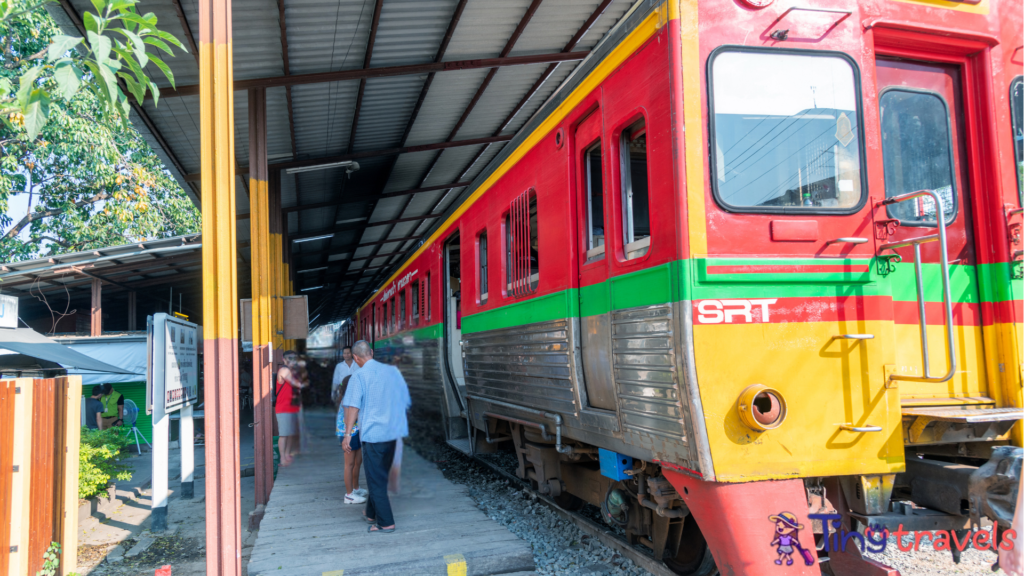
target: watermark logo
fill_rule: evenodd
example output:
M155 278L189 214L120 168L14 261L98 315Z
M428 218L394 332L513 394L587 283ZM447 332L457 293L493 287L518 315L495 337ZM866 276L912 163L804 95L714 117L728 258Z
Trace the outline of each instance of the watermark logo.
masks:
M780 514L769 516L768 520L775 523L775 537L769 545L776 547L777 558L774 564L791 566L794 562L793 553L798 551L807 566L813 566L816 562L816 558L810 551L802 547L799 541L798 532L805 527L798 520L795 515L789 512L781 512Z

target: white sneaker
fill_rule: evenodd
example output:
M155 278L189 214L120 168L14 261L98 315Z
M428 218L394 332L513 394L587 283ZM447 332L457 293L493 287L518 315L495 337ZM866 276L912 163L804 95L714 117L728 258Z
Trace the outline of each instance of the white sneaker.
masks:
M364 497L368 497L368 491L365 489L360 488L353 491L356 494L358 494Z
M345 504L358 504L365 503L367 499L363 496L355 492L346 495L344 499Z

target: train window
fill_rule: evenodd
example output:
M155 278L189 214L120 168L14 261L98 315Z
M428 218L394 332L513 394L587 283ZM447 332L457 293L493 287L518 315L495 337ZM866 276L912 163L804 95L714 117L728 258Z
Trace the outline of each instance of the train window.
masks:
M622 196L623 240L624 252L627 259L639 257L647 253L650 243L650 226L648 180L647 146L645 120L640 120L622 132L620 146L620 157L622 177Z
M885 90L880 97L882 145L886 197L927 189L936 192L942 199L944 213L947 223L952 223L957 213L957 198L953 176L953 157L949 111L944 99L938 94L902 88ZM903 225L935 227L936 213L935 201L930 197L921 197L914 201L901 203L887 207L889 217L899 219Z
M1024 77L1018 76L1011 82L1010 93L1011 117L1018 188L1021 204L1024 205Z
M712 148L713 188L717 200L727 209L750 212L796 212L849 213L858 209L865 199L862 189L861 116L858 79L853 63L844 55L832 52L742 48L729 47L717 51L713 57L709 79L712 108Z
M514 199L511 204L505 220L506 270L506 290L509 295L518 296L529 294L535 290L539 281L539 264L536 192L531 189Z
M431 276L430 272L427 272L424 289L424 298L425 316L427 321L431 320L431 300L430 296Z
M601 144L599 140L584 152L587 193L587 259L591 260L603 257L605 250L604 217L603 210L603 189L601 151Z
M407 310L406 303L406 292L404 289L399 295L399 320L397 328L400 330L404 329L407 322L407 318L406 314Z
M477 254L478 260L478 278L479 304L486 304L488 297L488 280L487 271L488 267L487 256L487 235L486 231L482 231L478 237L478 250Z
M417 281L412 283L410 294L411 294L411 313L412 317L411 326L415 326L419 324L420 314L420 283Z
M389 302L390 314L390 327L389 332L393 332L397 330L396 315L396 311L395 300L393 299Z

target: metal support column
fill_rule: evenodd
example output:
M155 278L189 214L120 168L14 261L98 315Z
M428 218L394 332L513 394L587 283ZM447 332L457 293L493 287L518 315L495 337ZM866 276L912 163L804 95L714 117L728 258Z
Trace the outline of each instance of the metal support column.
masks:
M102 283L98 278L93 278L91 286L91 299L90 322L90 336L97 337L102 335Z
M199 0L200 92L201 123L203 311L206 457L206 573L227 576L241 574L241 542L238 395L238 313L235 196L235 175L231 0Z
M283 302L280 297L284 295L283 288L283 249L288 239L284 229L286 222L281 207L281 171L276 171L272 174L269 196L270 264L271 275L270 282L272 314L271 331L272 342L275 355L272 359L273 369L275 373L282 360L280 355L286 350L283 335Z
M253 364L255 460L255 501L258 508L268 502L273 483L273 425L274 413L272 405L272 326L273 316L271 292L270 225L266 136L266 89L249 90L250 211L252 314Z
M128 293L128 331L134 331L138 329L137 324L137 297L136 292L132 291Z

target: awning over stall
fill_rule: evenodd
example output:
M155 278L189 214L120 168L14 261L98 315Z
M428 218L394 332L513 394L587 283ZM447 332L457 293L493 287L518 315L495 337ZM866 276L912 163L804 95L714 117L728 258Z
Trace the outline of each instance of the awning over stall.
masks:
M69 369L74 368L96 372L103 372L115 374L135 374L130 371L89 357L82 353L71 349L56 342L28 328L16 328L14 329L0 329L0 350L5 350L57 363Z

